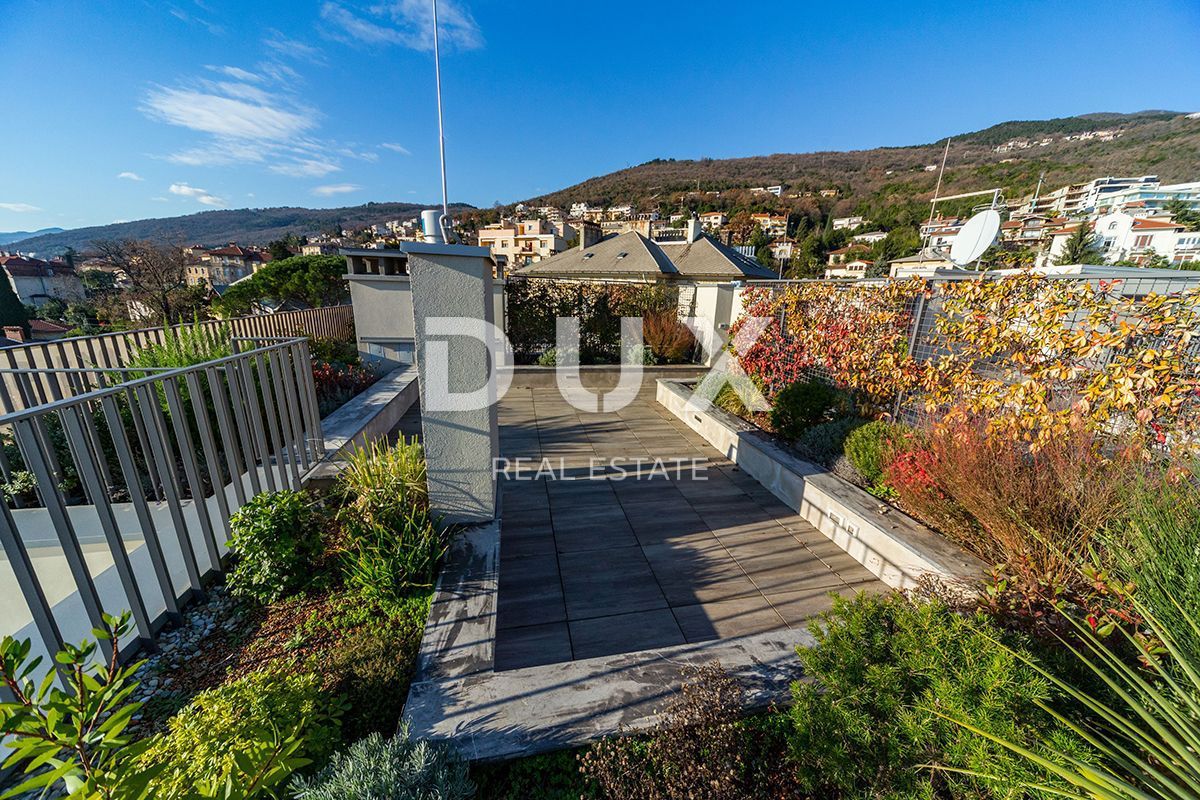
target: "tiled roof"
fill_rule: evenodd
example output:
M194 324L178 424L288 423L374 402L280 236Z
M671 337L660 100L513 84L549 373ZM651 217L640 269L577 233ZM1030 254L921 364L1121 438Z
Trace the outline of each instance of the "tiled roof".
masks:
M1156 220L1141 218L1135 218L1133 225L1133 230L1164 230L1183 229L1184 226L1171 222L1164 222Z
M55 322L39 319L31 319L28 324L31 332L54 333L63 333L72 329L68 326L65 326Z
M728 280L775 277L775 273L763 267L756 261L706 236L692 242L653 242L634 230L604 239L586 248L576 247L554 256L515 270L512 274L533 277L582 278L593 276L659 277L675 275L683 278Z

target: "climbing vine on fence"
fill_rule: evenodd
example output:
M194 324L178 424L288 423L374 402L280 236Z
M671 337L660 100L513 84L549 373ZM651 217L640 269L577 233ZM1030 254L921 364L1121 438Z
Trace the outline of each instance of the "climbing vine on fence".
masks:
M509 279L505 287L507 334L518 363L529 363L556 346L556 317L578 317L580 321L580 358L583 363L617 363L620 356L620 317L644 317L658 311L677 308L678 289L662 285L601 282L565 281L537 278L513 278Z
M862 404L876 411L888 410L899 398L939 419L947 415L978 415L988 419L993 430L1039 445L1081 420L1099 431L1144 436L1160 444L1193 449L1200 411L1200 287L1165 293L1134 294L1122 290L1122 282L1054 278L1027 272L998 278L931 283L920 279L882 284L801 283L781 289L753 288L744 295L745 315L772 318L766 334L739 359L744 369L761 380L770 395L796 379L816 373L857 394ZM917 339L919 358L910 352L916 310L922 297L934 318Z

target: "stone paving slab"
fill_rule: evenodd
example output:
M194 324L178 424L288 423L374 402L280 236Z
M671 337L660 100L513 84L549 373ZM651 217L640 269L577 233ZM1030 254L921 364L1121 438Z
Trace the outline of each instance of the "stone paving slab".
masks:
M579 413L551 389L512 389L501 404L501 457L531 459L514 467L501 485L500 565L496 667L500 671L672 645L755 634L804 625L827 606L829 592L852 593L863 580L860 566L802 519L708 445L705 440L656 403L650 388L622 411L606 414ZM570 477L538 471L543 458Z

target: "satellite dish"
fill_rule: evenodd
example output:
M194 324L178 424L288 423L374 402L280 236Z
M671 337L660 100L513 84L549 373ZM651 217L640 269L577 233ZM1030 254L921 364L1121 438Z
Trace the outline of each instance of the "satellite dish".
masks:
M987 209L970 218L954 238L950 253L950 259L956 266L963 267L978 259L996 239L1000 229L1001 220L999 212L993 209Z

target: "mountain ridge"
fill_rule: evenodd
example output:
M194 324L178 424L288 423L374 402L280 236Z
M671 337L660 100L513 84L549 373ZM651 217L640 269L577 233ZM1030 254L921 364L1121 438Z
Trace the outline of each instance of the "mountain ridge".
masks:
M1043 172L1047 188L1109 175L1157 174L1165 183L1200 179L1200 119L1190 118L1186 112L1144 111L1132 113L1103 112L1044 120L1015 120L952 136L942 195L1002 187L1010 199L1032 191ZM527 199L526 204L567 206L574 202L654 204L679 193L714 192L782 184L801 193L836 187L840 194L832 205L840 211L895 201L926 199L931 196L938 175L926 168L940 164L946 139L926 144L882 147L863 150L762 155L725 159L658 159L584 180L562 189ZM1013 139L1035 139L1053 136L1052 144L997 153L996 148ZM1118 129L1121 135L1108 142L1097 139L1064 141L1063 137L1104 129Z
M147 239L160 243L223 245L234 241L246 245L262 245L291 233L310 234L332 226L352 228L382 223L399 218L410 218L429 208L440 208L440 204L429 204L398 202L371 202L362 205L324 209L314 209L292 206L212 210L174 217L144 219L99 226L92 226L36 236L10 243L9 248L44 255L55 255L70 247L83 252L97 239ZM451 204L452 212L474 209L466 204Z

